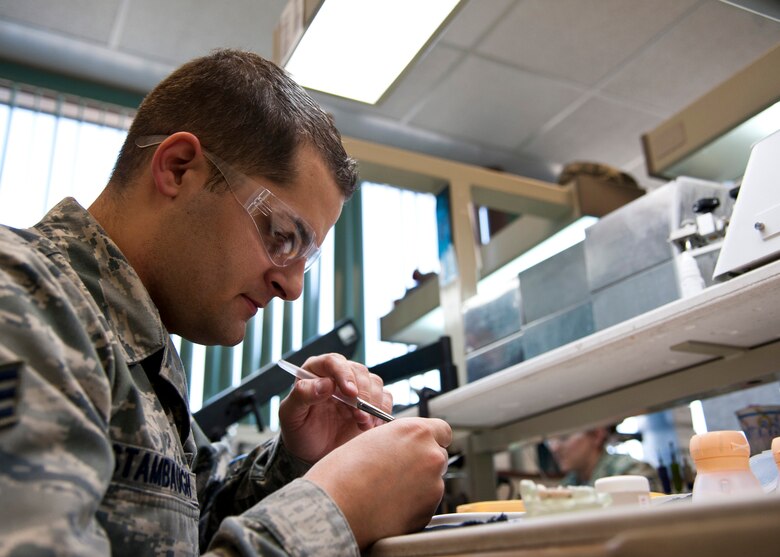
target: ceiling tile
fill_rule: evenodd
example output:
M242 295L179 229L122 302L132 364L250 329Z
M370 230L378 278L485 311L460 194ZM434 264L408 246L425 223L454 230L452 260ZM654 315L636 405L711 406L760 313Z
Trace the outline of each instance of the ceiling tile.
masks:
M463 56L463 53L439 44L428 52L415 63L388 94L374 109L377 113L402 119L444 78L458 60Z
M666 110L670 114L679 110L762 55L767 50L780 42L780 24L770 20L716 0L702 5L638 57L604 86L604 90L612 94Z
M441 40L451 45L466 49L472 48L476 43L497 21L515 0L470 0L465 2L463 6L448 25L441 35Z
M119 10L120 0L73 0L66 2L54 2L50 0L27 0L23 1L3 0L0 4L0 18L26 24L36 27L101 43L108 42L115 18Z
M134 0L127 14L124 31L120 39L119 47L135 54L142 54L154 59L178 64L219 47L231 47L251 50L267 58L272 57L272 33L286 0L266 0L262 2L251 0L232 0L228 6L220 2L183 0L160 2L156 0ZM152 12L155 16L149 17Z
M471 56L455 68L449 77L439 84L417 114L411 120L412 124L490 145L510 149L520 144L555 113L567 106L581 94L579 90L549 79L514 70L504 65Z
M658 124L659 118L623 105L600 98L593 97L551 129L532 141L523 151L540 158L565 164L576 160L603 163L619 167L641 155L641 135Z
M697 0L654 0L650 2L629 2L622 0L525 0L516 6L477 47L479 53L502 60L527 70L571 80L582 84L593 85L623 63L654 36L688 9Z

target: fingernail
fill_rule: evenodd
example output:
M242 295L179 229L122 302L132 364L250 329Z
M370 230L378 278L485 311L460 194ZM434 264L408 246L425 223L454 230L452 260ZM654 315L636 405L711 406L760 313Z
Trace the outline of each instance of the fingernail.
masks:
M356 384L352 381L348 381L347 384L352 392L357 392L358 390Z

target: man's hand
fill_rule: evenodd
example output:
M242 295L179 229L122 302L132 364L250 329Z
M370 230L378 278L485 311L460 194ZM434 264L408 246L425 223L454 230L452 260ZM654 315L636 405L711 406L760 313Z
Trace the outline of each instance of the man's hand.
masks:
M345 395L351 397L357 396L389 413L392 409L392 395L384 390L381 378L369 372L365 366L348 360L337 354L330 354L307 359L303 367L321 379L297 380L291 392L280 405L279 413L282 438L287 449L290 453L307 462L314 463L333 450L365 431L384 423L379 419L336 400L331 396L337 388Z
M447 423L438 419L406 418L393 421L363 434L330 453L313 466L304 477L320 486L327 492L343 512L361 549L382 538L417 531L429 522L444 492L443 474L446 470L448 457L446 448L451 441L451 429Z

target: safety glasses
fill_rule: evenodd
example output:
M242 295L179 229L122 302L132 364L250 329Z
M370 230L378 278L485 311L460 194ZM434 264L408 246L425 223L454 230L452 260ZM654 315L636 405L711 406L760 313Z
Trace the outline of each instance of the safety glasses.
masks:
M269 258L276 266L285 267L304 260L304 271L308 270L317 260L321 252L316 240L316 235L312 227L293 210L269 190L207 150L201 149L204 155L221 174L237 202L244 207L254 223ZM161 144L168 136L140 136L135 142L138 147L143 148ZM239 191L249 191L247 196L239 195Z

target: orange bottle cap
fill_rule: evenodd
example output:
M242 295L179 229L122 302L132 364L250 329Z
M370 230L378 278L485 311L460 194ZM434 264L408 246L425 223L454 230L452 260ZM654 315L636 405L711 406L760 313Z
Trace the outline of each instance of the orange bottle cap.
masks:
M716 467L720 469L740 469L749 468L750 446L743 432L739 431L716 431L692 436L690 443L690 453L696 464L701 469L703 464L705 468Z

